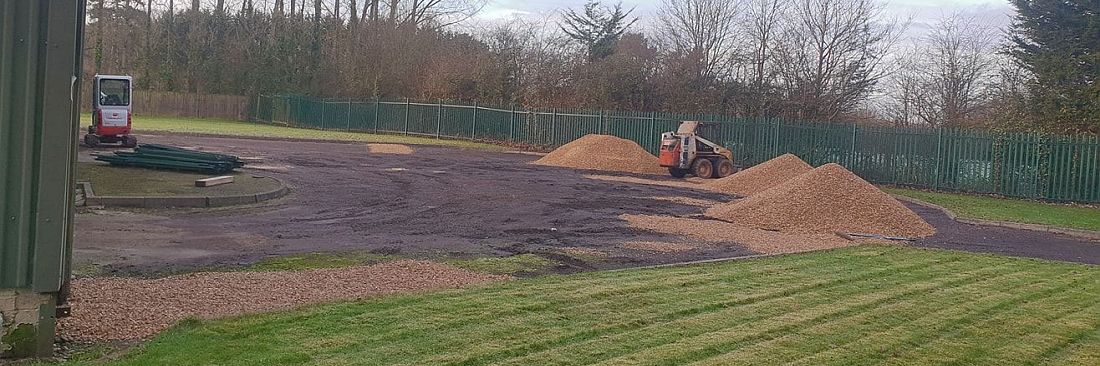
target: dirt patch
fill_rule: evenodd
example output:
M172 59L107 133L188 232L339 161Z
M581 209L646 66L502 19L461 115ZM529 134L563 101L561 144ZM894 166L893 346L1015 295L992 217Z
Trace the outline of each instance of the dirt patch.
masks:
M73 282L71 302L73 315L60 321L60 334L66 339L76 341L102 341L143 339L151 336L186 318L195 317L207 319L242 314L287 309L309 304L356 299L395 293L459 287L481 283L506 280L507 276L482 274L439 263L419 261L397 261L362 267L283 272L244 272L198 273L154 279L116 278L111 277L78 279Z
M855 245L862 242L848 240L832 234L790 234L750 228L720 221L662 216L642 215L623 215L619 216L628 222L630 226L641 229L664 233L684 236L712 243L736 243L756 252L768 254L792 253L835 248Z
M785 154L727 177L706 183L712 189L719 192L744 196L749 196L759 193L783 183L813 169L813 167L806 163L798 157L792 154Z
M691 251L699 248L699 246L684 243L662 242L656 242L650 241L648 242L628 242L621 245L624 248L645 251L663 253L673 253Z
M667 169L660 167L658 159L635 142L610 135L604 135L590 134L568 143L554 150L545 156L533 162L533 164L591 170L610 171L643 174L667 174Z
M607 181L625 183L650 185L677 188L684 188L704 190L709 190L709 187L692 180L672 179L651 179L626 176L600 175L586 175L583 177L590 179Z
M935 234L934 228L891 196L837 164L827 164L766 191L737 202L719 205L707 210L705 215L749 227L793 233L832 233L837 232L874 234L910 237L925 237Z
M367 145L368 151L373 154L399 154L404 155L411 154L415 151L412 148L406 145L396 144L382 144L372 143Z

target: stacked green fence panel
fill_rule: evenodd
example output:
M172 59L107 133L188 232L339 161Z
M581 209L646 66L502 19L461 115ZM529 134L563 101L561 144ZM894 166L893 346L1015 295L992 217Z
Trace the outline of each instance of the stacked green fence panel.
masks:
M698 120L715 122L704 127L703 135L731 149L738 165L749 167L785 153L794 153L815 166L833 162L841 164L870 182L944 190L999 194L1007 196L1057 201L1100 202L1100 142L1095 136L1053 136L1030 133L1003 133L970 130L890 127L832 123L816 123L765 118L621 111L591 111L572 109L521 110L514 107L465 105L444 101L378 100L366 101L323 99L286 95L263 95L255 99L252 116L259 122L283 124L295 127L428 136L447 138L501 141L533 146L556 147L590 133L608 134L634 141L652 153L657 153L660 133L675 130L681 120Z

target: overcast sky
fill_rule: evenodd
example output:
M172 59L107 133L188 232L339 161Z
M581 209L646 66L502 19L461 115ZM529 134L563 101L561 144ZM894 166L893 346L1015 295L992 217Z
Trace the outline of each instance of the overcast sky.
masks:
M909 30L909 36L916 37L924 33L930 23L946 14L959 13L969 15L995 28L1006 28L1011 22L1012 9L1007 0L893 0L884 2L889 17L912 18L913 22ZM487 6L477 17L479 21L485 22L506 21L517 17L532 20L558 19L561 9L579 7L587 0L488 0ZM660 0L622 0L623 7L636 9L634 14L640 18L640 24L646 24L653 19ZM613 4L615 0L605 0L604 3Z

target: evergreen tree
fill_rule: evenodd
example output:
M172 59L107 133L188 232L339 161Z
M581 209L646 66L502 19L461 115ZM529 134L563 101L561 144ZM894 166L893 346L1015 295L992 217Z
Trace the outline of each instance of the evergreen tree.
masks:
M1032 74L1030 108L1033 112L1035 121L1044 129L1057 132L1072 131L1100 132L1100 52L1100 1L1092 0L1011 0L1017 11L1016 19L1013 25L1009 53Z
M613 53L617 42L628 28L635 23L637 19L629 20L630 13L634 10L623 10L620 3L610 7L601 5L597 0L591 0L583 7L583 13L578 13L574 10L567 10L563 16L563 24L560 24L561 29L571 38L583 43L587 48L588 61L597 61L608 57Z

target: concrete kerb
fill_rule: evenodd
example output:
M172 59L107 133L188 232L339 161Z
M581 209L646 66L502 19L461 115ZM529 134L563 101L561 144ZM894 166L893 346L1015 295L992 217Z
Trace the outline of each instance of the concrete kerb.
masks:
M84 206L93 206L139 208L208 208L252 204L266 201L285 196L289 192L289 188L279 179L268 177L262 177L266 179L272 179L279 183L279 187L273 190L252 194L228 196L188 196L166 197L136 196L101 196L95 195L91 182L78 182L84 192Z
M947 208L931 203L909 197L894 194L894 197L900 201L911 203L935 209L943 212L950 218L955 221L966 224L974 225L1000 227L1025 230L1037 231L1054 233L1094 241L1100 241L1100 232L1096 231L1064 228L1046 225L984 220L979 219L961 218L956 214Z

